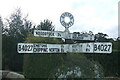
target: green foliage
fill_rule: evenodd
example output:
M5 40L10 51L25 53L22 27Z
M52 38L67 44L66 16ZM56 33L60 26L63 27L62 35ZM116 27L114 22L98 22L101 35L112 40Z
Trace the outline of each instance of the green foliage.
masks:
M5 35L14 37L20 41L24 41L25 37L26 37L27 33L32 32L33 28L32 30L32 22L30 22L30 21L25 18L27 17L23 18L22 19L22 14L20 9L18 9L12 14L11 14L10 18L5 20L7 20L7 23L4 27L4 33L2 34L6 34Z
M103 73L101 65L98 63L97 62L88 60L83 54L73 54L75 53L67 54L35 54L29 53L31 54L24 54L24 67L23 65L24 74L26 77L27 78L59 78L61 74L61 73L63 74L64 72L64 74L68 72L69 71L68 67L69 68L74 71L76 68L76 67L80 68L81 74L81 76L75 76L79 74L77 73L67 76L69 78L74 78L81 77L86 78L103 77ZM35 37L30 34L26 39L25 43L45 43L54 44L56 43L59 44L63 42L59 39L51 38ZM99 73L98 77L97 74L94 72L95 68L94 66L95 64L99 66L99 69L97 70ZM59 68L62 72L57 72L58 70ZM55 74L58 73L58 75ZM65 77L66 76L62 77L65 78Z
M46 21L45 19L42 23L41 21L39 25L37 25L37 29L40 30L41 30L54 31L55 30L54 26L53 26L51 21L47 19Z
M54 69L54 72L51 72L51 76L55 78L96 78L103 77L103 73L102 69L103 70L101 65L97 62L88 60L83 54L77 54L71 53L73 54L67 54L65 59L64 60L63 64L60 66ZM96 65L98 66L97 70L95 66ZM99 73L96 73L97 72Z
M8 28L6 28L6 30L8 34L7 35L15 37L17 37L17 34L21 34L22 33L18 30L22 29L21 30L23 29L23 22L21 14L21 10L19 9L17 10L16 11L16 12L12 14L11 15L9 19L7 19L8 23L8 26L7 24Z
M104 71L103 69L105 76L106 77L110 76L114 77L118 77L119 75L118 76L119 72L118 74L119 70L118 60L119 58L118 57L118 53L104 54L99 53L97 54L92 54L86 55L88 59L95 60L93 61L98 61L103 67Z
M109 39L106 38L107 34L99 33L96 35L95 36L96 41L101 42L105 42L103 41L107 42L111 42L112 44L112 53L110 54L104 54L100 53L96 54L84 54L88 57L87 58L92 60L97 61L102 65L105 73L105 77L112 76L112 77L116 77L120 76L119 71L119 66L118 62L119 60L120 42L119 40L115 41L112 39L111 38Z
M63 42L61 41L63 40L54 38L46 37L35 37L31 34L28 34L28 37L27 37L25 42L30 43L43 43L56 44L56 43L59 44Z
M17 53L17 43L22 42L24 42L25 38L29 31L30 33L31 31L32 23L25 18L22 18L22 14L20 9L18 9L9 17L10 18L5 20L7 20L7 24L5 24L3 25L2 40L2 48L3 64L3 69L8 69L14 71L18 71L22 72L23 60L23 55Z
M33 31L35 28L35 26L33 26L31 21L27 20L27 16L23 18L22 15L21 11L20 9L16 9L18 10L14 10L16 11L12 14L11 15L8 19L5 20L7 20L7 24L3 25L3 23L1 17L0 18L0 26L4 26L1 28L3 29L2 36L2 45L3 43L2 47L3 45L2 49L3 53L2 51L3 55L2 55L3 57L3 69L6 69L14 71L18 71L22 72L23 60L23 56L22 54L18 54L17 49L17 44L20 43L24 42L26 38L27 35L33 33ZM48 21L50 20L44 20L46 21L40 23L42 24L40 25L42 29L46 29L53 30L54 28L54 26L52 26L52 22ZM43 40L44 43L44 39L40 39ZM55 41L54 39L53 41ZM49 42L51 42L50 40ZM49 38L48 39L49 41Z
M51 72L55 67L60 66L60 65L62 61L62 57L61 56L63 55L57 54L25 54L24 57L24 75L28 78L47 78Z
M24 75L28 78L44 78L48 77L50 73L56 66L60 66L63 60L63 58L64 54L25 54L24 57L24 69L23 67L24 71ZM29 36L26 40L25 42L32 43L55 43L53 44L57 43L58 44L62 42L58 39L53 38L49 38L35 37L34 37L30 35Z
M107 38L105 38L109 36L108 35L103 33L97 33L99 34L95 34L95 41L102 42L108 41L107 40Z
M3 63L2 68L5 69L14 71L18 71L22 72L22 65L24 69L24 75L28 78L43 78L52 77L59 78L61 74L64 75L68 73L70 73L70 71L78 70L78 73L81 73L81 76L75 76L79 74L75 73L71 75L65 76L69 78L74 78L78 77L87 78L87 77L92 78L97 76L102 77L103 75L103 71L105 72L105 76L120 76L119 72L119 67L120 65L118 64L119 58L120 56L118 55L120 52L120 40L114 41L112 40L114 39L109 39L105 38L108 36L107 34L99 33L95 35L95 37L96 41L100 42L109 41L113 43L113 53L111 54L73 54L75 53L69 54L28 54L24 54L24 67L23 64L23 55L17 53L17 43L24 42L24 41L27 43L42 43L59 44L64 43L59 39L52 38L34 37L32 34L34 29L43 30L54 31L54 27L52 24L52 22L47 19L48 20L45 20L38 25L36 29L35 26L33 26L31 21L27 20L27 18L23 18L22 15L21 10L19 9L12 14L11 15L9 19L7 19L7 24L3 24L2 18L0 16L0 27L2 27L2 53ZM99 65L99 71L98 69L99 75L98 75L94 72L95 70L95 63L98 67ZM76 43L74 41L70 40L66 40L66 44ZM101 66L102 64L103 68ZM57 70L60 69L60 71ZM58 73L57 75L55 74ZM87 59L86 57L87 55ZM77 66L77 70L76 68Z
M10 36L3 35L2 38L2 69L16 71L22 71L22 65L23 61L22 63L23 59L22 55L19 55L16 50L17 41L14 37Z

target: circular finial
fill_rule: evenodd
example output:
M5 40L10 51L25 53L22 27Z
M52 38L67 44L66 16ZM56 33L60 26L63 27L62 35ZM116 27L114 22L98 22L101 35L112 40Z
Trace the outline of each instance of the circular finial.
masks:
M74 18L72 14L68 12L63 13L60 17L60 23L66 28L67 28L71 27L74 23Z

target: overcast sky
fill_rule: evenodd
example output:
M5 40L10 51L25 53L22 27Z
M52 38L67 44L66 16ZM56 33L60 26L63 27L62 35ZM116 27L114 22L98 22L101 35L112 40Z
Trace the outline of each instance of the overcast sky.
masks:
M66 12L70 12L74 17L74 24L73 26L69 28L70 32L78 32L87 31L85 32L91 31L95 34L99 32L105 33L109 35L109 37L115 38L118 37L118 1L120 0L1 0L0 3L0 17L1 15L3 19L9 17L11 13L13 13L17 8L21 8L23 14L26 15L28 14L28 19L32 21L34 24L38 24L45 19L48 19L52 21L55 26L55 29L58 31L64 31L64 27L60 24L60 17L62 13Z

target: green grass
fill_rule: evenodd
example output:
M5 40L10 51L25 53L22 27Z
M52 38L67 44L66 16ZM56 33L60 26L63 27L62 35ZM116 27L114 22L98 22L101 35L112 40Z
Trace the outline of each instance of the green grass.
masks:
M116 52L114 53L119 53L120 51L120 50L116 49L111 50L114 52L112 53Z

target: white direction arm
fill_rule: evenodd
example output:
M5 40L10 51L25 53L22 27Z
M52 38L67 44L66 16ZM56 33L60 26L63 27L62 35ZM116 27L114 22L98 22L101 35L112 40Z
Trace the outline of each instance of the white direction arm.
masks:
M17 49L18 53L111 53L112 51L112 43L106 42L103 42L99 43L85 43L71 44L47 44L33 43L18 43Z
M61 38L67 39L80 40L89 40L93 41L94 39L94 35L86 33L78 33L80 34L74 33L70 33L67 31L61 32L63 31L50 31L38 30L34 30L34 36L41 37L48 37Z

